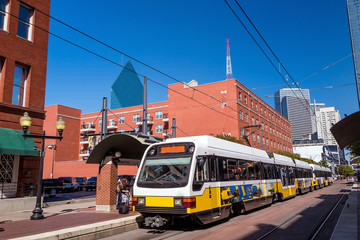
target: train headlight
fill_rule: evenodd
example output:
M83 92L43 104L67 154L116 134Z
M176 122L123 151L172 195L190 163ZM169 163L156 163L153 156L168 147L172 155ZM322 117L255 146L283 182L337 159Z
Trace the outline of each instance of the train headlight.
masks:
M151 148L148 152L149 157L150 156L154 156L156 153L156 149L155 148Z
M145 198L143 197L138 197L137 200L137 205L140 206L145 206Z
M174 206L177 207L182 207L182 199L180 198L174 198Z
M190 146L188 150L188 151L191 155L194 151L195 149L195 146Z

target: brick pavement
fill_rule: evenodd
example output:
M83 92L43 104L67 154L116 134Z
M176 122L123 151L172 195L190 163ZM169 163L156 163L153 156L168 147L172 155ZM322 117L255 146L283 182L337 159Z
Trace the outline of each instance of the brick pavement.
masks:
M130 211L129 214L120 215L117 211L105 212L96 211L93 202L85 203L69 204L43 209L45 218L41 220L30 220L31 211L23 211L0 216L0 239L6 239L22 237L64 229L112 220L121 219L126 217L138 215L138 213Z

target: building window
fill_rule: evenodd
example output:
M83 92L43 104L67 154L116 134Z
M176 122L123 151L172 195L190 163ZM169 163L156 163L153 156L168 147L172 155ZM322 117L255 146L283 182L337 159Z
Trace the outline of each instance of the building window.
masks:
M257 140L259 144L260 142L260 137L261 136L257 135Z
M0 182L2 182L11 183L13 178L13 171L15 159L15 155L0 154Z
M32 40L32 30L33 16L33 12L34 12L32 8L26 5L21 3L19 9L19 13L18 28L17 35L20 37L30 41Z
M257 141L256 140L256 137L254 133L253 134L253 142Z
M256 102L255 104L255 106L256 112L258 110L258 106Z
M254 106L252 99L251 102L251 108L255 107Z
M119 129L120 134L121 133L125 131L124 129Z
M162 119L163 117L163 112L161 111L156 111L156 119Z
M239 113L240 113L240 120L243 120L243 113L241 109Z
M266 145L268 146L269 145L268 138L266 138Z
M0 29L6 31L7 31L8 16L7 12L9 12L9 0L0 0Z
M246 105L247 103L247 96L244 96L244 99Z
M245 122L248 123L248 115L249 114L245 113Z
M260 109L261 114L263 114L263 110L261 106Z
M16 105L25 106L25 96L26 82L28 71L26 68L16 65L15 67L14 76L13 89L12 100L12 104Z
M100 119L99 122L99 127L103 126L102 125L102 119Z
M125 122L125 116L120 116L119 119L119 124L124 124Z
M140 122L140 115L138 114L134 114L133 117L133 122Z
M256 119L256 125L259 125L259 121L260 120Z
M263 122L261 123L262 129L263 131L264 129L264 123Z
M251 120L252 125L255 125L255 121L253 116Z
M265 124L265 130L267 133L268 129L267 124Z
M139 127L136 127L134 128L135 132L139 132Z
M241 100L241 91L239 91L238 96L238 100L242 101Z
M109 122L109 126L115 126L115 119L110 119Z
M242 128L240 129L241 137L244 137L244 129Z
M158 133L162 133L163 131L163 126L161 125L156 125L156 131L154 132Z

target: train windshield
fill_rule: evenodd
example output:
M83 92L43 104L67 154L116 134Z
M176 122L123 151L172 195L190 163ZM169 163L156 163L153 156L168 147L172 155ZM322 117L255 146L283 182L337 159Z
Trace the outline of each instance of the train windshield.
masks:
M167 188L180 187L186 186L188 180L190 168L191 157L179 157L157 158L151 158L145 159L139 178L137 183L139 187Z

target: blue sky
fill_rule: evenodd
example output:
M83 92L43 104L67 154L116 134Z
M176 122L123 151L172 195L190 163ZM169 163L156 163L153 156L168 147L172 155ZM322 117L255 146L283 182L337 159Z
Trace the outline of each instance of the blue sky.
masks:
M161 0L145 1L140 0L126 1L109 0L101 3L93 0L79 0L66 4L59 0L51 0L51 15L147 64L152 66L181 81L188 82L194 79L201 84L225 80L226 37L230 42L233 76L273 107L275 99L268 97L284 86L266 87L285 83L259 49L232 13L224 1L220 0L207 1L203 0L165 1ZM315 1L255 0L250 1L238 0L241 5L296 82L300 81L329 65L351 54L351 48L345 0L319 0ZM46 92L46 105L60 104L80 109L83 113L98 112L101 108L103 97L108 97L110 102L110 88L120 72L121 68L54 37L49 35L47 83ZM352 58L351 56L324 71L300 83L300 88L315 89L310 91L311 101L322 102L339 110L341 115L350 114L358 110ZM51 32L116 62L125 64L128 58L108 49L51 19L49 28ZM166 85L177 82L157 73L136 62L132 61L137 72ZM167 100L167 89L149 82L148 99L149 103ZM227 0L245 23L245 18L232 0ZM318 90L318 88L349 83L354 85Z

